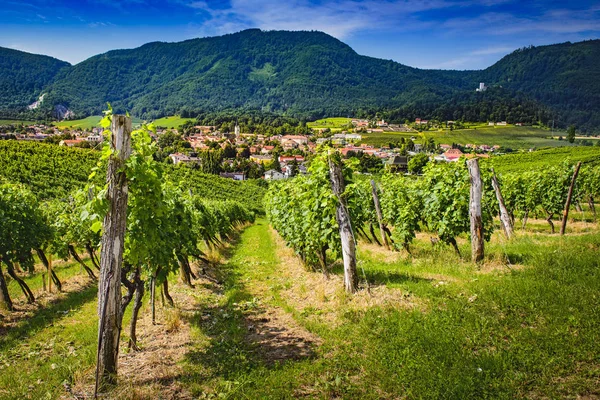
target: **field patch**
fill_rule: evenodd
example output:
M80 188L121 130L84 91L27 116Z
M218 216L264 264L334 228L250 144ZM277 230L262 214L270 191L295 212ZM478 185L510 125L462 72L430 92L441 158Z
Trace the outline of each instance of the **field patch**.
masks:
M308 122L307 126L312 129L321 129L328 128L334 131L340 131L351 123L352 118L336 117L330 118L320 119L313 122Z
M73 120L67 120L59 122L53 123L57 128L62 129L68 128L73 129L79 128L84 129L91 129L95 127L99 127L99 124L102 118L101 116L90 116L83 119Z
M466 129L448 130L450 129L409 133L403 132L387 132L365 133L363 135L362 143L380 146L397 141L401 138L408 138L415 137L415 143L422 143L429 138L433 138L437 144L462 144L488 145L491 146L498 145L504 148L517 149L523 149L547 147L556 147L573 146L565 140L560 141L552 138L552 132L541 128L531 127L505 126L495 126L495 127L479 125L471 128Z
M17 126L18 125L32 125L37 123L35 121L23 120L9 120L5 119L5 120L0 119L0 126L11 125Z
M495 167L498 172L521 172L536 169L542 169L548 166L554 166L559 165L568 160L572 163L580 161L585 164L600 164L600 147L581 146L575 147L564 147L549 149L544 149L532 152L509 154L497 157L493 157L485 162L490 164Z
M168 116L152 121L156 127L161 127L169 129L179 128L182 125L190 121L195 121L195 118L183 118L179 116Z

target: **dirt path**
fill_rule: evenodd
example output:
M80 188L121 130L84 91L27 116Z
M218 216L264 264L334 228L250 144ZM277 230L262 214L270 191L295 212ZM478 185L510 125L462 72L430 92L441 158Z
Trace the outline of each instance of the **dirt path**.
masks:
M119 361L120 386L111 396L115 398L124 399L158 398L165 399L189 399L194 398L180 381L183 371L181 362L191 345L191 328L186 317L201 312L200 306L193 295L193 289L178 283L170 286L170 291L175 303L175 308L162 305L158 295L157 302L156 325L152 324L151 314L147 300L141 311L137 326L139 351L127 351L126 340L122 340L122 344ZM124 332L128 332L128 325L124 327Z
M170 290L176 304L175 308L157 306L157 325L152 325L147 299L141 311L138 326L138 337L141 350L136 352L127 352L125 347L126 341L122 337L122 347L119 360L120 385L109 397L123 399L155 398L168 399L189 399L198 397L187 387L193 373L187 370L190 355L202 353L200 364L206 364L202 367L205 371L210 363L209 357L220 357L210 353L211 342L227 340L222 337L223 332L211 332L210 327L222 320L227 313L240 309L241 304L235 303L228 310L226 293L231 285L240 286L240 280L244 282L245 296L253 296L252 307L244 307L237 322L244 333L243 340L252 355L267 369L287 362L314 357L321 340L298 324L290 314L268 300L269 292L264 285L272 277L271 272L280 266L275 243L268 226L259 224L248 227L241 233L239 241L222 252L219 262L205 269L206 276L194 281L195 288L191 289L180 283L170 285ZM193 382L202 386L201 391L214 394L215 384L223 377L213 370L214 382ZM200 333L194 333L194 324L199 325ZM125 334L129 327L123 326ZM233 281L230 276L237 276Z
M316 348L321 344L321 339L301 326L290 313L285 311L280 303L272 301L273 291L269 289L278 285L283 262L278 253L279 244L275 241L268 224L264 221L259 221L254 225L248 228L243 234L239 244L226 262L239 272L245 284L245 288L258 304L253 310L245 315L244 323L248 332L245 339L256 348L260 356L267 365L281 364L287 361L298 360L314 357Z

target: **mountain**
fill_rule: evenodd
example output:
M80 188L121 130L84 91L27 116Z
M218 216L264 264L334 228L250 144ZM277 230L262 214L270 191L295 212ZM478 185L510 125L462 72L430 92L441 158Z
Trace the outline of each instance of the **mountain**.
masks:
M584 126L600 127L600 40L591 40L575 43L565 43L546 46L532 47L516 50L479 74L481 82L490 82L508 89L524 93L555 110L556 115L562 117L564 123L572 123Z
M0 47L0 113L7 114L10 110L29 105L36 101L43 91L54 79L61 70L70 68L70 64L48 56L32 54L16 50Z
M346 114L357 108L388 107L405 103L415 96L436 99L438 93L445 93L467 86L461 78L466 74L453 72L432 73L405 66L395 62L360 56L347 45L332 37L320 32L265 32L254 29L224 36L190 40L178 43L150 43L133 50L117 50L93 57L63 72L50 89L53 102L62 103L77 113L98 113L108 100L117 109L128 109L135 115L150 117L176 113L186 108L216 110L228 108L245 108L288 113Z
M598 86L600 40L519 49L483 71L420 70L391 61L362 56L340 41L322 32L263 31L251 29L233 34L174 43L153 42L131 50L116 50L92 57L78 64L58 69L44 88L46 108L58 105L65 106L79 116L98 114L110 102L117 111L129 111L136 116L149 119L172 114L193 114L198 111L243 110L259 110L311 118L324 116L370 114L381 111L397 120L416 116L443 119L510 119L523 122L554 119L589 129L600 128L600 106ZM36 90L25 91L7 106L2 98L0 107L26 106ZM491 88L482 94L474 92L480 81Z

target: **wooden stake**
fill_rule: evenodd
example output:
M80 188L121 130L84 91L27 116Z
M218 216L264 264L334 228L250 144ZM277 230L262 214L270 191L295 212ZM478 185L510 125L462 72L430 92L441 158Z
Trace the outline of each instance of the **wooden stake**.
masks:
M569 211L570 206L575 183L581 166L581 162L578 162L575 169L569 189L567 198L564 210L563 215L562 223L560 231L560 236L565 234L568 217Z
M375 181L371 179L372 194L378 220L382 242L389 251L390 247L384 229L383 222L382 213L378 196L377 189Z
M469 171L471 184L470 195L470 207L469 205L470 216L472 255L472 262L477 263L484 259L484 245L483 228L481 203L482 197L482 181L477 157L467 161L467 166Z
M156 325L155 318L156 315L155 310L155 288L156 278L152 277L151 280L151 311L152 321L152 325Z
M494 170L492 167L492 185L494 189L499 206L500 212L500 218L504 233L508 239L511 239L514 233L513 228L512 221L509 214L508 214L496 175Z
M48 292L51 293L52 293L52 254L49 254L48 257Z
M114 115L112 119L111 134L111 148L113 152L108 162L107 177L108 189L107 193L108 205L108 211L104 219L100 263L100 276L98 298L98 312L100 319L98 336L97 383L96 387L102 390L107 386L116 384L120 333L122 318L120 310L121 300L121 274L126 224L128 186L124 166L131 153L131 134L132 126L130 118L122 115Z
M356 261L355 242L349 214L343 194L345 187L340 161L335 163L330 155L329 159L330 177L333 191L338 200L336 212L336 219L338 223L341 238L343 262L344 262L344 281L346 292L355 293L358 288L358 277L356 267Z

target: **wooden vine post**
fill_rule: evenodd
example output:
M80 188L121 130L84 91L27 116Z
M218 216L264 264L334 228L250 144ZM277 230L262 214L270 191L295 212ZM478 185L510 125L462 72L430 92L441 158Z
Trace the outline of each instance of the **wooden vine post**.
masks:
M336 219L338 223L341 239L343 263L344 263L344 283L346 292L354 293L358 288L358 278L356 266L356 256L354 235L353 235L350 217L343 194L345 190L345 186L344 181L341 164L341 160L332 160L336 155L329 155L329 164L330 176L333 192L336 196L338 200L336 212Z
M52 293L52 254L49 254L48 257L48 292L51 293Z
M482 209L481 205L482 197L482 182L478 160L476 157L467 161L467 165L470 177L470 200L469 204L470 220L471 243L472 251L472 261L477 263L483 260L484 256L484 241L483 230Z
M121 271L122 267L128 196L128 186L124 166L131 153L131 136L132 124L130 118L122 115L113 115L111 129L111 149L113 153L109 160L107 174L108 192L107 190L108 211L104 219L100 263L100 279L98 287L98 306L99 322L97 363L95 396L98 391L116 383L120 332L122 319L121 312Z
M571 205L572 197L573 192L576 180L581 166L581 162L578 162L575 168L575 170L571 181L565 206L563 213L563 217L560 232L560 236L565 234L568 217L570 205Z
M372 189L372 194L378 220L382 242L389 251L390 247L386 235L384 228L383 221L382 213L377 191L377 187L375 182L372 178L370 181Z
M494 169L492 167L492 185L494 189L497 200L499 204L500 214L500 218L504 233L508 239L511 239L514 234L514 231L511 218L507 211L501 191Z

